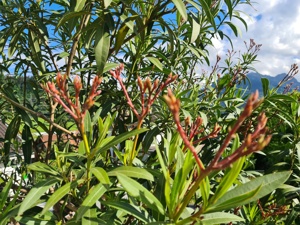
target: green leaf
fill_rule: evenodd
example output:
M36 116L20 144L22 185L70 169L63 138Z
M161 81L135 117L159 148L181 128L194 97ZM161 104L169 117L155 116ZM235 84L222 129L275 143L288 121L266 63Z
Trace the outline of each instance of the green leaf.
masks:
M11 39L8 50L8 57L11 58L14 54L18 47L18 44L17 44L23 31L25 27L25 25L21 25L23 26L16 28L16 29L12 31L15 32Z
M128 214L133 216L138 219L142 221L143 223L148 224L149 221L147 219L144 214L143 214L131 205L128 203L124 201L106 201L102 203L116 209L123 211Z
M161 62L156 58L152 57L147 57L147 59L155 65L159 70L163 71L163 67Z
M296 145L297 152L298 160L299 165L300 163L300 143L299 141Z
M185 4L184 5L183 1L179 0L172 0L172 1L176 7L182 17L186 22L187 19L187 14Z
M240 217L233 214L222 212L217 212L215 213L211 213L200 215L203 216L203 219L201 219L202 224L205 225L223 224L233 222L244 221L244 219Z
M84 180L79 180L71 182L70 182L64 185L55 191L50 197L46 203L46 204L43 209L41 213L41 215L45 214L51 207L59 201L66 195L70 192L70 190L76 187L80 184L84 182Z
M0 225L6 225L9 224L7 223L11 221L10 219L16 216L17 216L19 210L20 204L19 204L17 205L16 205L6 213L4 214L0 214Z
M90 115L89 111L87 111L84 118L84 131L87 137L88 142L91 147L91 144L93 140L93 128Z
M201 26L200 25L196 20L192 19L192 32L190 41L191 43L195 42L195 41L198 37L200 33Z
M110 45L110 36L108 28L105 24L101 24L97 29L95 39L95 56L97 67L97 71L98 75L101 75L103 72L109 53Z
M137 178L141 179L145 179L150 181L154 181L154 178L152 174L145 169L137 167L127 166L121 166L123 167L118 167L113 170L109 172L108 171L108 176L112 176L125 175L129 177Z
M202 8L204 11L207 17L208 21L209 22L210 22L213 27L216 32L217 30L217 29L214 19L215 19L211 12L211 10L210 5L207 4L207 0L199 0L200 4L201 4Z
M152 145L154 139L156 136L157 135L161 133L160 129L157 127L156 127L152 129L147 132L144 139L142 143L142 146L143 150L147 152L151 146L151 143Z
M99 167L93 167L92 169L91 167L91 172L102 184L106 184L109 185L110 183L110 181L108 175L104 169Z
M5 155L8 155L10 151L10 145L11 139L17 138L16 137L19 131L21 121L21 117L18 115L16 115L13 119L8 126L6 131L5 134L5 138L4 149Z
M234 33L236 37L239 36L243 35L242 34L241 30L236 25L231 22L225 21L227 22L223 22L228 25Z
M178 201L178 197L181 192L182 188L183 183L184 185L185 177L182 177L182 167L177 173L173 182L172 189L171 188L170 203L170 211L176 211L176 208L179 202Z
M96 225L101 224L104 222L102 221L101 221L102 223L100 223L100 222L97 216L98 212L97 214L97 208L91 208L87 210L85 214L84 214L82 218L82 223L80 224L89 225Z
M267 96L269 92L269 80L266 78L261 78L262 85L263 91L264 96Z
M74 11L78 11L82 10L86 2L86 0L76 0L76 5Z
M136 135L144 132L148 130L147 128L140 128L142 129L137 129L127 132L121 134L116 137L115 137L107 144L102 147L98 148L94 148L92 151L92 154L98 154L103 152L115 146L129 138Z
M104 0L104 6L105 8L109 7L112 1L113 0Z
M33 225L56 225L56 223L54 221L44 220L36 218L28 217L22 217L20 221L19 220L20 224Z
M103 73L104 73L113 69L117 67L119 64L115 63L106 63L104 68Z
M117 54L124 42L124 40L129 30L129 28L126 24L126 22L123 22L123 23L118 31L116 36L116 40L114 48L115 53Z
M206 177L201 181L200 186L201 196L203 200L203 208L206 208L207 207L209 203L208 203L210 192L210 181L208 176Z
M33 145L33 138L31 134L30 127L27 125L26 124L23 128L22 137L23 141L22 145L22 149L25 163L28 164L32 163L31 162L31 158Z
M230 19L232 18L232 14L234 6L233 8L232 5L232 1L230 0L224 0L224 2L225 2L227 6L228 12Z
M119 181L124 188L128 193L130 195L136 198L140 199L141 203L142 202L148 207L159 212L159 213L164 214L165 212L164 208L160 202L152 193L139 183L136 181L127 176L120 174L117 177Z
M40 39L36 33L31 30L30 29L29 36L29 46L31 51L32 59L32 60L41 72L44 73L46 72L46 70L43 58L42 57L40 45Z
M49 179L42 181L36 184L30 191L22 202L19 210L18 215L22 215L25 211L36 205L36 203L45 192L51 187L56 184L59 180L56 178L49 178Z
M87 196L84 200L81 205L77 211L76 220L76 222L83 217L83 216L87 211L89 209L98 201L107 190L105 186L100 183L92 187Z
M209 206L206 211L207 212L219 211L231 209L239 206L244 205L257 200L261 198L270 193L282 185L289 177L291 173L290 171L285 171L283 172L273 173L260 177L256 178L229 191L222 197L214 204Z
M0 197L0 209L2 209L3 211L4 207L4 206L8 198L9 192L12 186L13 177L13 175L7 183L6 183L5 187L1 190Z
M235 182L240 172L243 167L246 158L245 156L240 158L235 162L233 163L232 167L228 168L225 172L225 174L220 183L215 193L210 202L214 202L218 200L217 199L221 198L230 188ZM238 135L237 134L232 144L231 153L232 154L240 145L240 140Z
M31 164L26 167L30 170L32 170L38 172L49 174L56 176L59 176L60 174L60 173L48 165L45 164L41 162L36 162Z
M59 59L65 58L69 56L70 54L67 52L61 52L58 56Z

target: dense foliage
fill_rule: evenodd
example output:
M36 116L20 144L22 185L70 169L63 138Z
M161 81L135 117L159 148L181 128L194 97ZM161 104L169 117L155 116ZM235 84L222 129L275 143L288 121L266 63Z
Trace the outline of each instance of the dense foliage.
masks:
M300 154L299 125L299 92L279 93L280 88L298 73L298 67L293 65L285 78L273 89L269 89L268 79L262 79L263 97L254 92L250 95L239 85L247 80L247 73L252 69L261 46L252 40L246 43L244 53L236 57L234 50L229 50L226 60L208 54L213 38L230 40L230 33L237 36L241 32L233 21L239 21L247 28L239 6L252 7L253 2L246 0L165 0L161 1L111 0L94 1L90 0L52 1L0 0L0 49L1 54L0 81L0 120L8 126L2 142L1 157L3 168L0 179L0 224L14 223L35 224L263 224L299 224L299 158ZM207 68L207 64L211 67L210 71L199 72L197 68ZM210 57L216 57L216 64L210 65Z

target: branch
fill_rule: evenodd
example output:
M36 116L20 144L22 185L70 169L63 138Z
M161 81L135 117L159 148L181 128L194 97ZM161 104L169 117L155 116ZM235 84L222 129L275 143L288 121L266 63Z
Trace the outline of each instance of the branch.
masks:
M52 121L43 114L38 112L36 112L16 102L6 96L2 93L0 91L0 97L5 99L5 100L9 102L16 107L20 108L21 109L30 113L31 114L41 118L45 120L50 123L50 124L63 131L67 133L68 134L73 135L73 133L61 126Z

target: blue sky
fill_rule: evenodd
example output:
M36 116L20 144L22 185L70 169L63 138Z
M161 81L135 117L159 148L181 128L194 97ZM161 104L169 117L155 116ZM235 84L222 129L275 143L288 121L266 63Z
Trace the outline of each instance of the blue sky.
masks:
M288 72L292 63L300 64L300 0L257 0L257 3L253 4L253 8L247 6L240 9L250 15L250 17L244 16L242 17L248 22L248 31L243 29L243 25L236 21L242 29L242 36L237 38L232 35L232 39L235 50L240 51L238 50L244 51L245 49L244 41L249 42L250 38L254 39L257 44L263 44L258 56L258 61L254 66L259 73L267 75L275 75ZM229 43L227 41L223 41L216 39L212 39L215 47L210 50L210 55L212 63L215 59L217 54L221 56L224 60L227 50L231 48ZM300 80L300 74L296 77Z
M257 4L253 4L253 8L247 7L240 9L252 17L250 18L242 16L247 21L249 26L247 33L244 28L242 31L242 37L236 38L232 36L232 39L235 50L245 50L244 41L249 41L250 38L254 38L255 42L262 45L261 51L259 52L258 59L261 62L257 62L254 67L261 73L267 75L275 75L288 72L292 63L300 64L300 0L257 0ZM227 51L230 47L229 43L214 39L215 48L211 50L211 54L212 60L217 53L224 59ZM300 81L300 74L296 78ZM242 28L242 24L239 25Z

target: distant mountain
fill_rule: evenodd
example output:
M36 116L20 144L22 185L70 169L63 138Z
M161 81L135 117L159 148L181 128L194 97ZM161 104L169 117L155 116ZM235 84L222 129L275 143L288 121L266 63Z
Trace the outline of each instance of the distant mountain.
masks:
M246 82L246 84L244 84L240 85L240 87L249 89L249 92L254 92L255 90L259 90L261 96L262 92L263 94L263 89L261 79L264 78L268 79L269 81L269 88L271 89L277 87L277 86L282 79L287 75L285 73L276 75L278 76L273 76L263 75L256 73L249 73L247 76L247 77L250 81L250 85L249 82ZM279 93L282 93L287 85L291 85L289 91L291 91L297 88L300 88L300 82L297 81L297 79L293 78L291 80L282 85L279 89Z

